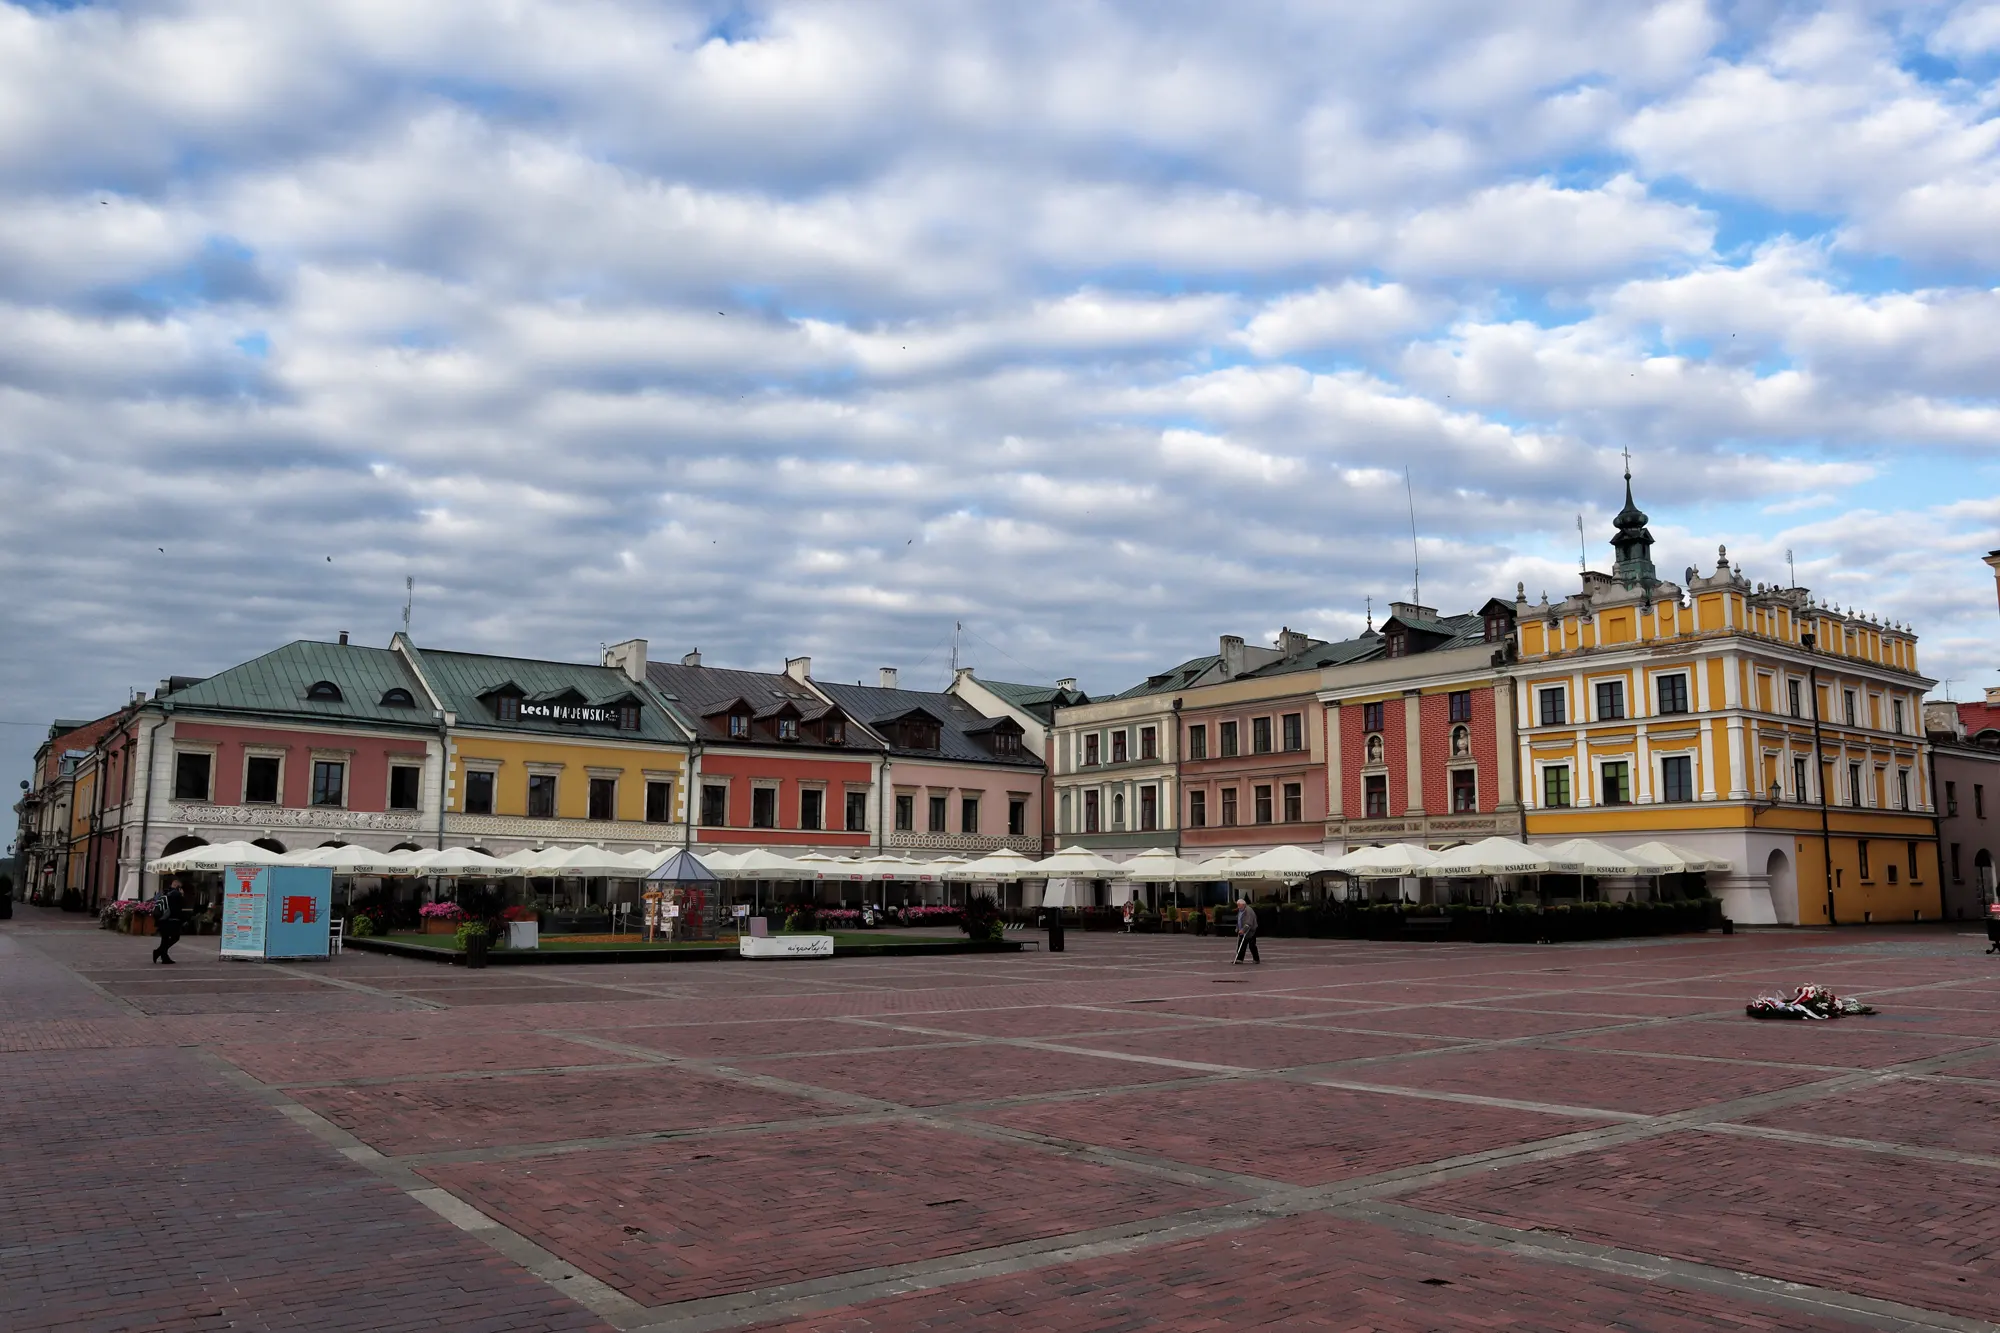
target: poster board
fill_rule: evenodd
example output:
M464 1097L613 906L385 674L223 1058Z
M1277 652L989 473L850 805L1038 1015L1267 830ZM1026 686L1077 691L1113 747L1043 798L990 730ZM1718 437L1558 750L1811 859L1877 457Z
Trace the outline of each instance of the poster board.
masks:
M224 958L268 959L326 958L330 953L331 869L310 867L230 866L223 870L223 911L220 955Z
M267 914L272 868L263 866L231 866L224 869L222 875L223 908L220 953L223 958L265 958Z

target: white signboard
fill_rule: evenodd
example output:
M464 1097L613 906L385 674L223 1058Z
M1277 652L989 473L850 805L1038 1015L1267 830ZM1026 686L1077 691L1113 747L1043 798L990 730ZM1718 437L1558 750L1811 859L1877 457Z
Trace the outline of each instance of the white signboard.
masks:
M834 952L834 941L832 935L782 935L761 937L747 936L739 940L739 955L746 958L832 957Z

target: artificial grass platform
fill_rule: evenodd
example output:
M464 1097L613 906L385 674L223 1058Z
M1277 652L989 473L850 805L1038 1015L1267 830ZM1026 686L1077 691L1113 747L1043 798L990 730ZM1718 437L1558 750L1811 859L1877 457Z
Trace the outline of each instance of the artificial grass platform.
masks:
M605 962L685 962L736 959L741 957L736 941L646 941L638 936L615 941L601 937L569 938L545 935L535 950L488 949L488 966L560 965ZM959 954L990 952L1018 952L1022 946L1016 941L984 941L866 931L862 932L831 932L837 957ZM411 933L382 936L348 936L343 943L356 949L463 965L466 957L453 936Z

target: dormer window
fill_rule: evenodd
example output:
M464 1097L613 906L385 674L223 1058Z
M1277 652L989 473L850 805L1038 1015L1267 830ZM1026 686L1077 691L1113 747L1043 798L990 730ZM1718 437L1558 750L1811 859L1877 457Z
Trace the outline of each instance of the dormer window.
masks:
M496 719L503 723L517 723L520 718L520 698L512 695L503 695L495 698L494 703Z
M622 730L637 731L641 728L640 707L637 703L623 703L617 706L617 727Z
M1399 658L1407 654L1407 634L1398 628L1385 634L1386 656L1390 658Z
M305 697L310 701L341 702L345 699L339 687L331 681L321 680L308 687Z
M747 714L733 713L728 716L728 736L733 739L749 739L751 732L751 719Z
M778 739L782 741L797 741L799 737L799 720L794 717L782 717L777 720L776 726Z
M834 745L844 744L845 738L845 727L844 720L838 717L829 717L824 720L823 729L825 742Z
M1509 618L1503 615L1495 615L1484 618L1484 641L1491 643L1505 641L1509 636Z
M993 735L994 749L997 754L1008 755L1018 754L1021 750L1021 737L1014 733L1000 730Z
M400 687L390 689L383 694L380 701L382 706L393 707L415 707L415 701L410 691Z

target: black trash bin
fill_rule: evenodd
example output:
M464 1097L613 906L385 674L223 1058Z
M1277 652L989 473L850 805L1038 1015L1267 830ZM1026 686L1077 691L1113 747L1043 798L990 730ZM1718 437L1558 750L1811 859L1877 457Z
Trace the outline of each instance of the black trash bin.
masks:
M488 937L483 933L475 933L467 937L465 949L465 964L468 968L483 969L488 965Z
M1064 952L1064 925L1062 912L1060 908L1045 909L1045 921L1047 932L1047 947L1050 952Z

